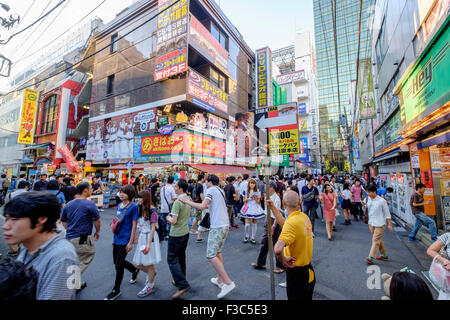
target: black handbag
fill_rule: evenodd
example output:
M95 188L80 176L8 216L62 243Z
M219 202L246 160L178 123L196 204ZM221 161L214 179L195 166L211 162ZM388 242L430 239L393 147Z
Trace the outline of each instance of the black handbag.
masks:
M200 226L206 229L209 229L210 227L210 216L209 212L206 212L205 216L204 217L200 223Z

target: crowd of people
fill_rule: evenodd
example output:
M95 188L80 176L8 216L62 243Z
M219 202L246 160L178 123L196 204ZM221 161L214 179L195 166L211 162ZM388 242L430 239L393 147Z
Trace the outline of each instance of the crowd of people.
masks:
M276 263L275 273L286 273L286 282L279 285L286 287L288 300L312 300L316 279L316 275L312 262L316 220L319 219L325 223L328 241L335 241L336 219L342 212L346 227L359 220L366 222L372 235L372 243L365 261L371 265L377 260L389 260L383 238L384 229L393 230L391 219L392 189L380 187L375 180L366 181L355 176L308 175L303 173L293 177L271 177L267 189L262 176L231 176L221 179L215 175L199 174L194 181L171 176L161 180L153 177L146 186L142 182L143 176L124 182L119 191L117 209L110 227L113 237L112 258L116 273L114 284L104 300L113 300L120 296L125 269L131 274L130 283L135 283L140 270L146 274L146 285L137 293L137 297L144 297L156 292L157 266L162 261L161 242L167 241L167 271L171 274L175 291L172 298L177 299L190 290L191 284L186 277L187 255L190 235L196 235L196 242L204 242L203 234L207 233L206 257L216 275L209 281L218 288L218 300L228 295L237 287L226 269L222 252L230 231L241 232L243 245L257 245L258 220L265 219L263 235L260 240L259 251L255 251L255 262L250 265L256 269L266 269L271 229ZM88 286L81 277L95 257L95 242L100 239L101 217L98 207L88 198L103 191L102 183L98 178L75 185L72 176L58 176L47 180L47 175L43 174L32 186L24 179L17 184L17 190L5 196L3 236L10 249L9 256L16 256L15 260L1 259L0 269L9 266L8 273L26 278L22 296L16 292L17 286L0 285L0 299L8 289L11 297L19 296L42 300L49 299L74 299L76 293ZM446 269L450 268L448 244L450 233L438 237L431 219L424 214L423 186L419 184L411 200L411 206L418 222L410 235L410 240L415 241L418 228L423 224L428 226L435 242L427 252L430 256L439 260ZM126 256L135 248L132 260L128 261ZM448 297L447 292L440 292L440 298ZM267 214L270 214L272 223L268 224ZM396 291L397 298L403 294Z

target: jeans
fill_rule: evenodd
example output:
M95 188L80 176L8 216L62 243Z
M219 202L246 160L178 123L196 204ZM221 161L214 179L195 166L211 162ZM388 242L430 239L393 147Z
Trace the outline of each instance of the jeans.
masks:
M311 206L307 206L306 203L303 203L304 212L309 218L311 222L312 226L312 231L314 234L314 226L316 211L317 207Z
M120 287L123 279L124 271L125 267L130 273L135 273L137 270L134 265L129 262L125 260L127 255L126 246L127 245L118 245L114 244L113 247L113 258L116 270L116 277L115 281L114 290L119 291L120 291Z
M266 263L269 248L269 244L268 239L269 239L268 234L267 222L266 220L264 227L264 233L262 237L261 243L260 250L257 260L257 264L260 266L264 266ZM281 233L282 228L277 224L273 233L273 244L275 245ZM285 268L282 264L277 258L276 261L276 267L280 269L285 269Z
M433 242L437 240L437 230L436 225L433 219L432 219L423 213L421 212L416 214L415 213L416 221L415 225L409 236L409 238L414 238L421 227L423 225L427 226L431 235L431 237Z
M169 267L170 271L175 282L175 286L180 290L181 290L190 286L186 279L186 250L189 238L189 234L179 237L169 237L168 243L167 260Z
M312 300L313 293L316 280L314 270L312 266L308 265L309 266L300 267L288 268L286 272L287 292L287 296L288 300Z

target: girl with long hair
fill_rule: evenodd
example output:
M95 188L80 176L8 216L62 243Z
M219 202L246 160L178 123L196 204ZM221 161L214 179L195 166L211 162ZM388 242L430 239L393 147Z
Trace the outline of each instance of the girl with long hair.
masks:
M158 234L156 231L158 220L158 213L152 201L150 191L145 190L138 193L139 218L138 223L138 233L139 231L138 244L134 255L133 262L137 268L142 270L147 273L147 279L145 287L138 293L138 297L144 297L154 292L154 283L156 272L154 265L159 263L161 260L160 244Z
M261 194L258 190L257 184L254 179L249 179L246 196L245 195L243 200L244 204L241 210L241 218L245 218L245 234L244 243L247 243L249 239L250 224L251 220L252 222L251 244L256 244L256 240L255 240L257 228L257 220L265 217L264 211L260 205L261 198Z
M345 182L343 188L342 195L343 201L341 206L342 208L345 220L345 225L351 225L351 197L350 184L347 182Z
M326 221L326 228L328 236L328 240L332 240L332 236L333 226L334 223L337 204L336 196L330 184L325 184L324 191L321 195L321 201L323 205L323 210L324 218Z

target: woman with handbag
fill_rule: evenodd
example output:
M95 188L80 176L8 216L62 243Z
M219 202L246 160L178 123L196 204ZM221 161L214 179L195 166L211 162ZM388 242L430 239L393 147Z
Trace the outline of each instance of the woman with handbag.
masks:
M160 242L156 229L158 222L158 213L152 201L150 192L145 190L140 192L138 195L139 217L137 226L139 234L137 244L137 248L134 255L133 262L137 268L147 273L147 279L145 287L138 293L138 297L144 297L155 292L154 287L154 280L157 272L156 271L154 265L159 263L161 261Z
M324 191L321 195L320 199L323 205L323 210L324 218L326 221L326 228L328 236L328 240L332 241L332 236L333 226L335 218L337 203L336 196L330 184L325 184Z
M120 289L125 269L132 273L131 284L135 284L139 270L135 266L126 260L127 253L132 250L137 226L139 207L133 202L136 194L134 186L129 184L120 188L120 194L119 196L122 202L117 208L117 215L111 224L111 229L114 234L113 249L113 259L116 271L116 275L114 287L104 300L114 300L121 294Z
M430 268L430 276L434 277L433 276L434 271L433 270L434 265L438 263L437 269L442 273L441 277L444 283L439 292L438 300L450 300L450 232L448 232L438 237L436 241L428 248L427 253L433 260L432 266Z
M250 223L251 221L252 223L251 243L256 245L256 240L255 240L257 228L257 220L265 217L265 213L260 205L261 198L261 194L258 190L256 181L254 179L250 179L248 183L246 196L244 198L244 205L241 210L241 217L245 219L245 234L244 243L247 243L249 239Z

